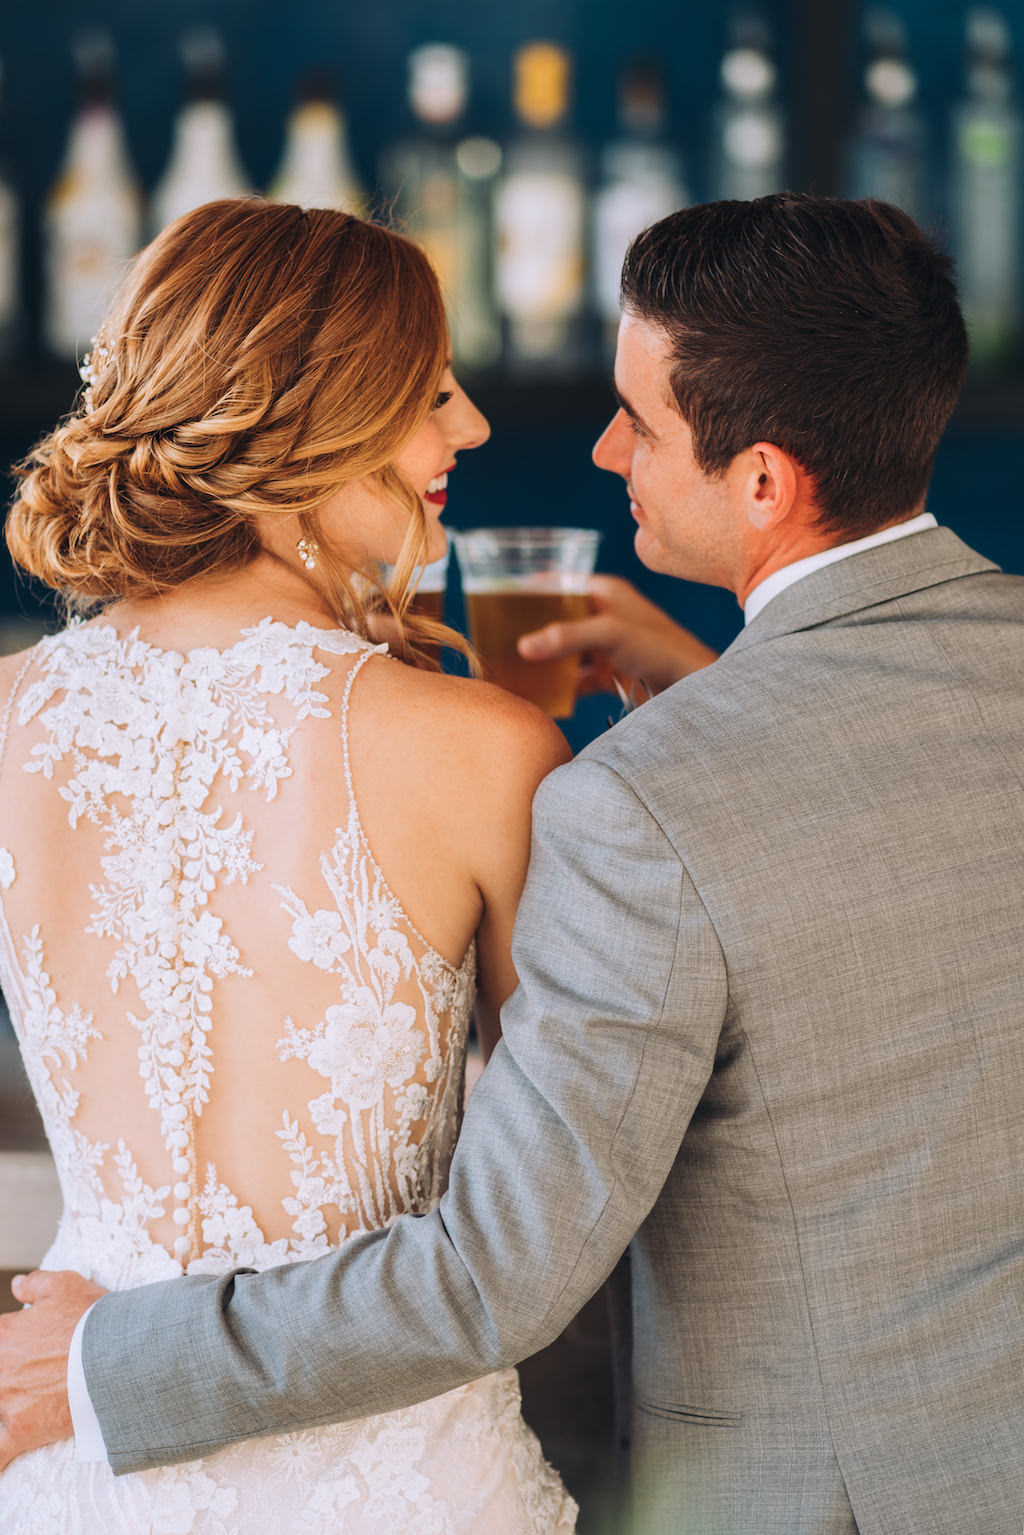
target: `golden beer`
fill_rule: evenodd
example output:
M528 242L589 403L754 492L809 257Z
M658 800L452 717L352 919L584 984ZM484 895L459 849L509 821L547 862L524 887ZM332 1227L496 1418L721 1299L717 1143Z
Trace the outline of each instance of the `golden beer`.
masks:
M470 637L486 666L488 679L522 697L530 700L555 718L568 718L574 713L579 656L537 662L521 659L516 648L518 637L555 621L577 620L589 612L589 599L586 591L566 592L555 590L519 590L506 588L464 592Z

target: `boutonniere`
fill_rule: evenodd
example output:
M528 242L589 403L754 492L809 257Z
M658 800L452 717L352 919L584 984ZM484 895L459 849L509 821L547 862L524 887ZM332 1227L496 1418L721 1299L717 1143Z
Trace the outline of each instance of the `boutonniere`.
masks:
M613 676L612 681L621 704L621 710L617 721L608 715L608 723L609 727L619 722L651 698L653 693L641 677L631 686L628 693L617 676ZM641 688L646 696L637 696L637 688Z

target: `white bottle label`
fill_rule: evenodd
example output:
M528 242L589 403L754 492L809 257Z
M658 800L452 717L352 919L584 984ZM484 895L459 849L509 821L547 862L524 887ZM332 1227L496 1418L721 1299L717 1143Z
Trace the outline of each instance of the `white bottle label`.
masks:
M446 296L458 293L462 285L462 268L458 222L459 214L458 187L455 174L436 171L424 177L417 190L416 234L435 268Z
M47 296L45 327L47 344L56 354L73 359L85 352L96 333L125 270L138 245L138 211L131 195L118 196L114 187L104 197L94 188L85 188L80 195L58 200L47 216Z
M268 192L271 198L309 208L333 208L363 215L366 200L359 185L348 153L344 123L335 109L324 103L311 103L297 110L290 123L282 162Z
M584 265L584 203L582 186L569 175L521 173L508 177L499 188L496 204L497 259L496 288L500 308L513 319L527 321L564 321L575 315L582 306Z
M226 107L216 102L198 102L185 107L178 117L170 162L154 191L150 213L154 234L176 218L209 201L247 195L249 190L234 148L231 119Z
M721 126L721 150L720 185L716 190L716 196L728 199L750 200L779 191L783 184L783 167L784 141L780 119L771 108L751 106L731 109L724 116Z
M622 265L629 245L641 231L682 206L682 190L672 182L653 179L618 182L603 189L598 195L594 216L594 288L599 312L603 320L617 321L619 317L619 291Z

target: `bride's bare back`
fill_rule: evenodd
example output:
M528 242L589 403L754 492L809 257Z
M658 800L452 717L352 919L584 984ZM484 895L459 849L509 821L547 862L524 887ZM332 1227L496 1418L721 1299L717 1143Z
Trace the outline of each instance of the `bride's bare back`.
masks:
M558 746L541 721L479 685L414 674L347 632L262 620L228 646L163 647L119 626L116 613L45 642L18 670L0 773L3 978L65 1186L67 1246L50 1257L116 1287L170 1271L175 1260L195 1271L313 1257L349 1234L434 1205L442 1189L457 1127L465 1038L477 974L474 934L483 916L504 930L523 873L527 776L558 760ZM484 956L494 999L509 985L502 957ZM510 768L513 735L538 743Z

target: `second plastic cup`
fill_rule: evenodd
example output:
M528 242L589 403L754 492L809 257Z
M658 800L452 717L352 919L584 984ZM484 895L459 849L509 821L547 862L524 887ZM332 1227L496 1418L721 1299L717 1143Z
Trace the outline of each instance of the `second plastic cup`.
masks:
M410 606L409 612L441 622L444 616L449 557L447 548L442 557L421 567L421 571ZM385 580L390 579L394 567L382 565L382 574Z
M448 561L448 549L440 559L424 566L411 605L411 611L440 622L443 621L447 583Z
M589 610L588 585L594 567L600 533L589 528L483 528L452 533L460 569L470 639L486 664L488 679L533 702L557 719L570 717L574 709L580 658L575 656L546 663L521 659L515 645L521 635L556 621L582 618Z

